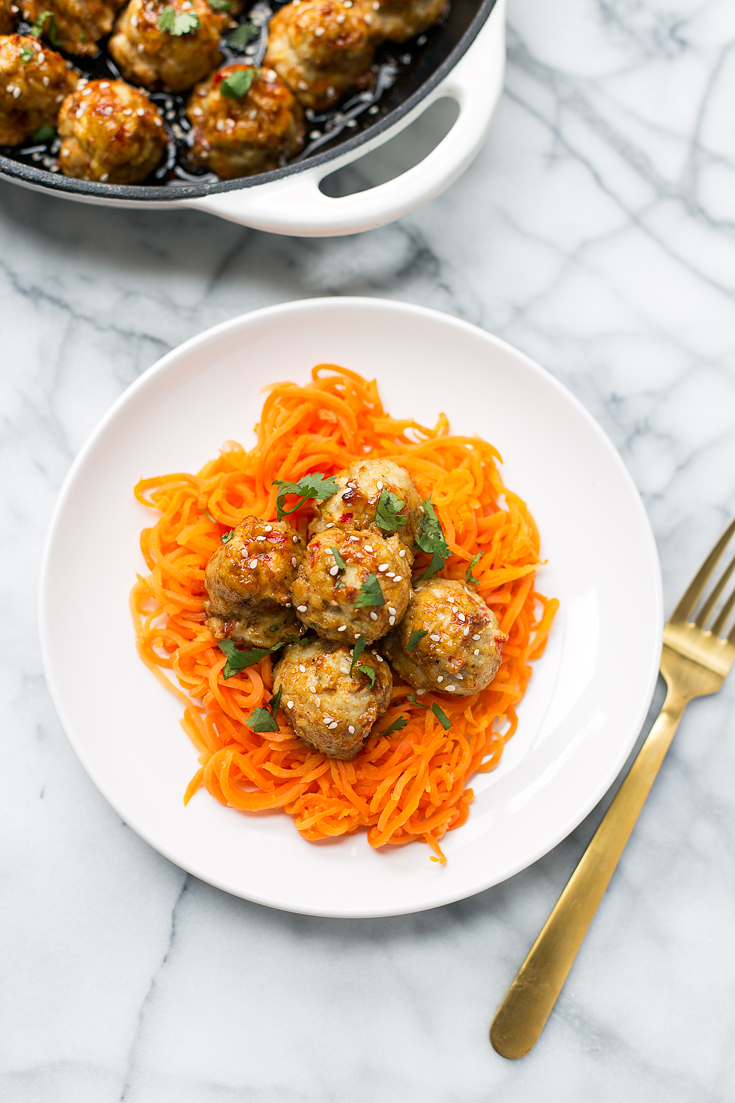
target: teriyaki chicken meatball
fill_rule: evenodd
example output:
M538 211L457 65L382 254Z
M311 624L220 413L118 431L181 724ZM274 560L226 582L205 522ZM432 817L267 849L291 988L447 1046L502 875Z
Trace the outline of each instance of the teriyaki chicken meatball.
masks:
M11 146L19 145L31 137L41 126L55 127L62 100L77 86L78 76L67 67L63 58L32 36L11 35L0 37L0 145Z
M445 579L430 579L418 583L411 596L405 617L381 644L381 649L392 664L396 673L414 688L466 696L479 692L491 683L500 665L503 645L508 637L500 631L497 619L481 598L460 581Z
M371 21L371 31L374 41L379 42L386 40L402 43L428 29L443 15L446 8L446 0L386 0L382 2L375 0L359 0L369 14Z
M114 33L109 42L109 52L126 79L151 89L161 88L176 93L187 90L210 74L222 60L219 47L222 30L230 23L228 11L214 11L206 0L131 0L117 21Z
M254 517L247 517L232 532L230 539L219 547L208 562L205 573L205 584L208 596L205 606L209 627L217 639L228 637L256 647L271 647L278 642L303 635L305 629L294 613L290 592L305 550L305 542L290 526L282 522L266 522Z
M63 138L58 160L63 174L70 177L119 184L130 184L142 182L159 165L167 143L166 132L157 109L143 92L120 81L101 80L91 82L68 97L63 103L59 118L59 135Z
M422 501L411 478L406 470L389 459L358 460L335 478L340 488L335 495L325 501L310 526L310 535L339 525L363 528L376 523L384 533L394 532L408 547L412 547L422 519Z
M323 640L316 640L304 646L293 644L286 647L275 671L274 691L281 689L281 707L296 735L309 746L332 757L345 760L354 758L377 719L388 709L392 688L392 675L388 664L368 651L363 651L350 674L353 657L349 646Z
M116 14L125 0L22 0L21 6L24 19L30 23L43 22L41 33L49 42L73 54L94 57L98 52L98 41L111 31Z
M268 44L264 64L271 66L292 89L303 105L319 110L332 106L349 90L369 87L373 82L371 67L375 51L364 11L356 5L338 0L294 0L278 10L269 23Z
M223 68L194 90L187 107L187 116L195 128L191 159L195 166L212 170L222 179L241 177L277 168L301 151L304 142L305 126L302 108L288 87L279 80L274 70L236 63Z
M321 637L337 641L354 640L361 634L368 644L384 635L403 617L411 591L411 571L412 555L395 535L385 538L375 529L358 530L334 528L319 532L309 544L292 591L292 600L297 613L306 626L314 629Z

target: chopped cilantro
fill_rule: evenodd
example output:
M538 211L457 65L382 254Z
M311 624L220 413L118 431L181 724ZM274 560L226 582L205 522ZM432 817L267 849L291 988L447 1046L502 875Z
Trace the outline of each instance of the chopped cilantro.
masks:
M179 37L194 30L201 24L198 15L193 12L185 12L177 13L174 7L169 5L163 9L158 18L158 26L161 31Z
M207 509L203 508L203 513L214 523L216 523L215 519Z
M226 544L230 542L234 535L234 528L223 533L220 539L222 544Z
M406 651L413 652L422 638L428 635L428 630L415 630L412 634L406 646Z
M276 504L278 521L284 516L295 512L309 499L325 499L337 493L339 486L334 478L326 478L319 472L304 475L298 482L292 482L276 480L273 485L279 486ZM222 81L221 90L224 95L239 99L244 95L252 82L256 70L249 69L238 71ZM247 86L242 92L226 91L224 87L227 82L241 76L249 79ZM285 499L288 494L298 495L302 498L292 510L284 510Z
M407 718L401 714L383 731L379 733L380 737L389 735L406 727L408 722Z
M357 667L358 672L363 674L370 679L370 689L374 686L376 677L374 669L370 666L364 664Z
M257 32L257 28L247 23L241 23L227 37L228 44L234 48L242 50ZM215 3L219 3L219 0L209 0L210 6L214 7ZM227 5L229 8L229 0L227 0Z
M352 675L355 666L363 652L366 646L366 639L360 634L357 639L354 646L351 666L350 667L350 674Z
M478 584L478 579L473 575L472 570L479 561L482 553L478 552L472 560L467 569L465 575L465 583Z
M277 715L280 705L282 690L282 685L273 697L267 702L266 706L255 709L253 713L248 717L246 724L255 732L259 733L278 732L279 730L277 719Z
M236 70L223 79L220 85L220 93L225 97L236 100L242 100L249 90L256 78L260 76L260 70L253 68ZM295 511L295 510L278 513L279 520L286 513ZM305 497L312 497L316 495L308 495Z
M379 496L376 512L376 522L380 529L392 532L401 526L406 524L406 518L399 513L405 504L404 500L397 495L384 489Z
M346 570L347 565L338 550L335 546L331 546L330 550L332 551L335 561L340 570Z
M33 24L31 30L31 35L38 38L44 33L44 28L48 20L48 26L46 30L47 37L53 46L58 46L56 19L55 14L51 11L45 9L38 17Z
M356 608L372 606L383 606L385 603L383 594L378 579L372 572L361 586L355 604Z
M241 651L232 640L225 639L218 641L220 649L226 654L227 660L223 672L223 679L228 679L245 669L254 665L267 655L271 654L284 646L284 641L279 642L271 648L257 648L247 651Z
M51 125L45 125L36 130L32 136L32 141L40 143L47 143L55 137L56 131Z
M421 579L432 577L444 564L451 555L451 551L446 542L442 528L431 501L427 499L423 501L424 511L419 532L416 537L416 542L423 551L433 554L431 561Z
M209 6L213 11L228 11L231 7L231 0L208 0Z
M431 710L445 731L449 729L451 725L450 720L437 703L431 704ZM409 702L420 707L428 709L430 707L418 701L413 693L410 693L407 698Z
M24 44L20 51L20 59L22 64L27 64L34 56L35 51L28 44Z

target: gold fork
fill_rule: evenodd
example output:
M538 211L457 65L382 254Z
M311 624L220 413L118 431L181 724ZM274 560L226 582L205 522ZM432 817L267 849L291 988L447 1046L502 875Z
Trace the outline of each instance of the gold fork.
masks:
M695 697L713 694L720 689L735 660L735 626L727 636L722 636L735 605L735 588L721 607L710 629L706 627L735 568L734 557L695 616L691 619L717 563L735 532L734 520L701 566L664 629L660 670L667 684L667 694L660 713L602 821L496 1013L489 1033L492 1046L504 1057L517 1059L527 1054L540 1036L630 835L673 738L686 705Z

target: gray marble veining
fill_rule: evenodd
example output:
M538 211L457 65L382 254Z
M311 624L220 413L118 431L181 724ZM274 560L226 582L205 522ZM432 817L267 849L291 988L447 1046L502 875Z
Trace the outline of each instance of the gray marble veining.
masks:
M214 323L255 307L298 297L352 293L394 297L437 307L483 326L537 358L575 393L615 441L641 492L657 534L669 608L735 506L735 10L729 0L510 0L507 89L484 151L463 178L431 206L393 226L355 238L305 241L266 236L194 213L111 212L0 186L1 464L3 599L1 684L6 713L2 743L2 1001L0 1005L0 1099L13 1103L482 1103L617 1103L727 1103L735 1097L735 724L735 685L691 707L542 1041L525 1061L508 1064L488 1047L487 1028L496 1006L601 814L600 807L558 848L512 880L469 900L416 916L370 921L323 920L279 913L227 896L172 867L129 830L96 792L66 743L44 687L35 628L35 589L44 533L57 491L82 441L121 391L165 351Z

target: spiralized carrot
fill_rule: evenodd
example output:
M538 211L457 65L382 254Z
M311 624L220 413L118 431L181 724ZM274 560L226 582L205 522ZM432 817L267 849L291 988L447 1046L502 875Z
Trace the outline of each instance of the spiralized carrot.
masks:
M559 603L538 593L534 586L540 551L538 529L525 503L503 485L497 468L498 452L480 438L451 436L443 413L433 428L386 414L375 383L333 364L315 366L309 386L281 383L268 387L255 446L248 452L232 441L196 475L181 473L141 480L134 489L137 500L161 513L155 524L141 533L141 549L150 573L132 586L131 605L140 657L186 707L181 723L199 755L200 766L185 792L185 804L201 786L222 803L245 812L283 808L304 838L314 841L353 833L364 827L373 848L422 840L432 848L434 861L446 862L439 843L444 834L466 822L474 792L466 785L472 774L494 769L517 726L516 710L533 672L530 664L541 656ZM393 459L410 473L422 497L432 498L452 554L441 574L460 580L478 551L482 557L472 569L481 594L509 637L495 681L478 695L462 698L425 694L422 705L438 702L452 723L446 733L431 710L408 702L409 687L396 678L391 703L353 762L336 761L303 745L279 712L280 732L257 734L247 727L247 717L272 696L273 674L270 657L224 681L225 656L206 627L204 569L224 533L249 513L268 520L276 516L276 479L294 481L315 470L329 476L364 457ZM312 500L289 518L303 537L316 504ZM401 714L408 726L387 736L381 734ZM419 575L429 559L422 552L414 565Z

